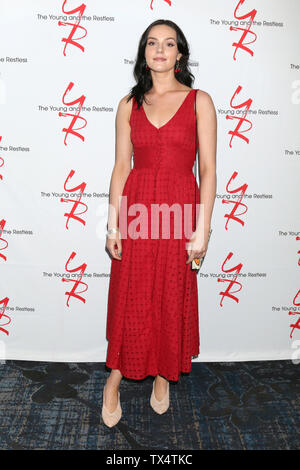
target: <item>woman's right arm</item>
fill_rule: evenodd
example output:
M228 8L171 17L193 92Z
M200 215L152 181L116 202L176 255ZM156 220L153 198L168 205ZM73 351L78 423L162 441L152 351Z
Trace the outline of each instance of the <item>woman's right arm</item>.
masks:
M133 147L130 136L130 129L131 131L129 120L132 107L132 99L127 103L128 95L122 98L118 106L116 117L116 129L115 152L115 163L112 173L109 191L109 204L107 228L110 229L119 227L119 198L122 194L124 186L131 169L131 160L133 151ZM123 259L117 254L122 251L121 240L118 233L114 233L114 234L107 236L106 247L114 258L119 259Z

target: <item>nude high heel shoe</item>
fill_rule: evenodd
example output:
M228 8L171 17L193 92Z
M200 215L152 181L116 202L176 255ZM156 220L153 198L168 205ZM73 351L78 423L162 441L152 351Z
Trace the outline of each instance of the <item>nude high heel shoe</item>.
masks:
M164 397L161 401L158 401L155 396L154 389L155 380L154 379L153 384L152 393L150 399L150 404L154 411L159 414L164 414L162 413L166 412L169 407L169 401L170 403L169 396L169 382L167 382L167 391Z
M118 403L116 408L113 412L109 412L104 403L104 391L105 387L104 385L103 394L102 417L102 418L104 422L108 427L112 427L116 425L119 421L121 419L122 413L122 409L120 403L120 393L118 390Z

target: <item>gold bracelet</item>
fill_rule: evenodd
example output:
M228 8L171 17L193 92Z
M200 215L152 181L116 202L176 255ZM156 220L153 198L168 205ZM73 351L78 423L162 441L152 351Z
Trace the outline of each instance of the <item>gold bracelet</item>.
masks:
M106 233L108 234L106 235L110 235L110 234L119 232L119 228L110 228L112 229L108 229Z

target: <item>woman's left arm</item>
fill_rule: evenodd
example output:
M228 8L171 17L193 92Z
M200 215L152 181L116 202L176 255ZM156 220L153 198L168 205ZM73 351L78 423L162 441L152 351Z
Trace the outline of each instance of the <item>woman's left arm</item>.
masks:
M213 209L215 200L217 180L216 173L217 128L217 119L214 104L210 95L202 90L198 90L196 100L197 126L199 145L198 159L199 177L200 207L196 229L187 245L188 258L186 262L188 264L195 258L201 258L205 256L208 246L209 234Z
M198 161L200 189L200 208L198 221L195 233L204 235L205 244L207 244L215 198L217 181L216 170L217 133L217 120L215 108L213 101L210 95L206 91L198 90L196 99L197 121L197 125L199 144Z

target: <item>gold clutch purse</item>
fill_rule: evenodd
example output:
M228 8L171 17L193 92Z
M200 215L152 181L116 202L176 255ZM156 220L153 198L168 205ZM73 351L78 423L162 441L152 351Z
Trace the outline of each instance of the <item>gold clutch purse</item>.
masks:
M201 267L203 263L204 259L206 255L204 257L200 258L195 258L192 260L191 267L192 270L199 270ZM212 230L213 229L210 229L209 234L208 241L209 241Z

